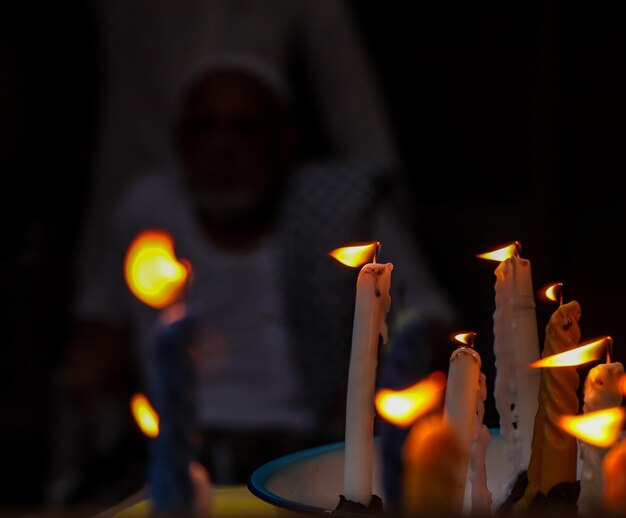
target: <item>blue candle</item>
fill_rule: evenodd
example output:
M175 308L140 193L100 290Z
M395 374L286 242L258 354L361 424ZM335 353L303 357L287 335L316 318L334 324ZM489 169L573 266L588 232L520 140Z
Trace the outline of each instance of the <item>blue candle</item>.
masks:
M194 495L189 473L189 465L195 454L192 436L196 415L194 397L195 373L194 361L190 351L197 320L195 315L188 313L172 322L160 325L156 350L157 372L158 377L155 389L154 406L159 416L160 425L159 435L151 442L148 481L151 499L156 514L179 513L186 513L191 511Z
M400 390L410 386L430 374L431 358L431 347L424 323L418 317L409 315L398 319L398 326L394 331L387 353L381 360L381 372L379 378L379 388L387 388L393 390ZM386 509L392 513L400 511L403 463L402 449L410 427L399 426L380 418L378 425L378 434L380 438L383 482Z

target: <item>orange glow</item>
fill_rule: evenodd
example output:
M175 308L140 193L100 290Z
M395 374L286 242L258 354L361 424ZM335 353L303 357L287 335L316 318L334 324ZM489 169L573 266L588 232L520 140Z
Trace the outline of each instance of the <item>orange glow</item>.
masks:
M466 345L474 346L473 345L473 343L476 336L476 332L462 332L464 333L459 333L455 335L454 336L454 340L455 340Z
M126 254L124 271L127 284L135 296L148 305L158 309L163 308L175 301L180 295L189 274L188 266L178 261L175 256L172 237L167 232L156 230L149 230L141 233L133 240Z
M147 398L144 394L138 393L132 396L130 404L132 413L141 430L147 437L156 438L159 434L159 417Z
M603 349L612 342L612 337L603 337L570 350L560 353L545 357L530 364L531 368L550 367L555 367L574 366L581 365L599 359L603 356Z
M441 401L446 383L445 373L437 371L414 385L405 389L397 391L386 389L382 389L377 392L375 398L375 405L379 414L388 421L399 426L407 427L419 417L434 409Z
M518 255L518 251L520 243L516 241L502 248L489 252L478 254L477 257L479 258L501 262L511 257Z
M626 375L622 375L620 378L619 383L619 385L623 394L626 396Z
M574 436L590 444L601 447L609 447L617 440L625 415L625 409L621 407L610 408L574 416L560 416L557 421L559 426L565 431Z
M362 265L369 261L373 256L374 258L377 249L380 245L379 242L368 243L368 244L344 247L338 248L330 252L330 255L343 264L352 267L357 267Z

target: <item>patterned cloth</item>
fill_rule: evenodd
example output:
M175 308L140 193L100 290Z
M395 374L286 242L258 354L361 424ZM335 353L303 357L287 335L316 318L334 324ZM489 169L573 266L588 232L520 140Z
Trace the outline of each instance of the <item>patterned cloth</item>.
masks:
M305 396L318 415L320 426L333 426L328 417L334 415L341 421L333 425L343 426L342 416L345 397L340 388L346 389L353 320L356 283L358 272L337 262L329 254L334 248L373 240L371 226L374 206L386 190L387 178L382 170L367 162L355 161L346 163L330 162L318 162L303 168L292 177L287 196L288 201L281 216L281 230L283 265L281 280L289 325L297 351L298 364L305 383Z

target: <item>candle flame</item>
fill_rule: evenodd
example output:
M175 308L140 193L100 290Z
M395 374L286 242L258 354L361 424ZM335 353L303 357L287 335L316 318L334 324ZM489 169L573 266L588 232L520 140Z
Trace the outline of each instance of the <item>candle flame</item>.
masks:
M555 282L546 286L542 291L542 295L546 300L556 302L561 302L562 304L562 299L563 283L559 282Z
M378 242L368 243L368 244L343 247L338 248L330 252L329 254L341 263L351 267L357 267L362 265L369 261L373 257L375 256L376 251L380 244Z
M613 408L604 409L575 416L567 415L560 416L557 420L558 425L566 432L584 441L593 445L606 448L610 446L617 440L625 415L625 409L622 407L611 407Z
M476 337L477 333L475 332L463 332L457 334L453 337L456 341L466 345L472 346L473 347L474 340Z
M149 230L141 233L134 239L127 251L125 259L125 276L127 284L135 296L148 305L158 309L166 307L178 298L184 286L189 274L190 265L179 262L175 257L172 237L168 233L158 230Z
M419 417L434 409L441 402L446 383L446 375L442 372L436 371L424 379L405 389L397 391L389 389L382 389L377 392L375 398L375 405L379 414L389 422L402 427L407 427Z
M603 354L603 348L613 340L608 336L590 342L586 344L564 352L545 357L530 364L531 368L550 367L554 367L575 366L584 364L601 358Z
M130 404L132 413L140 429L147 437L156 438L159 434L159 417L146 396L140 392L132 396Z
M519 255L519 249L521 245L518 241L516 241L496 250L484 253L478 254L477 255L478 258L501 262L511 257Z

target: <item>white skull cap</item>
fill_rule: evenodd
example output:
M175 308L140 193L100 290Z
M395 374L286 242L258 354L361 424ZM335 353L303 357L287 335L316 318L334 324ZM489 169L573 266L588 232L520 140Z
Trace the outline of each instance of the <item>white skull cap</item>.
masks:
M238 52L230 52L217 54L206 59L195 63L189 67L183 77L179 92L183 93L192 84L195 79L209 75L213 71L218 72L231 70L243 72L251 75L264 84L276 98L280 102L290 106L293 99L292 91L286 79L278 66L252 53Z

